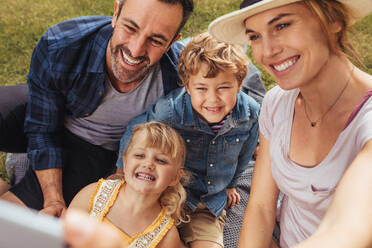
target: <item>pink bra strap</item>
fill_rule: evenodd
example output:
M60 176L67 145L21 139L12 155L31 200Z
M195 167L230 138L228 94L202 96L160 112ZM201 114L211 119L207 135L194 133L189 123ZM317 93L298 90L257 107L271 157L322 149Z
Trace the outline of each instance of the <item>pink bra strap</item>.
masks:
M371 89L369 90L368 90L366 94L363 98L362 100L353 111L350 116L344 128L344 129L347 128L347 127L355 117L366 102L369 98L371 95L372 97L372 89Z

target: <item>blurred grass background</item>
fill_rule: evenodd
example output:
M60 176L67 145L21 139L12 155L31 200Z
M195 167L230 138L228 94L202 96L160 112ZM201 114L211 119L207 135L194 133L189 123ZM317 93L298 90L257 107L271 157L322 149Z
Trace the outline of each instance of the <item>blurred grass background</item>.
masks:
M114 7L114 0L61 0L57 1L47 0L36 0L32 1L26 0L2 0L2 4L0 4L0 85L11 85L21 83L25 83L32 51L42 34L46 31L48 27L70 18L86 15L105 15L112 16ZM183 30L183 37L188 37L206 30L210 22L219 16L239 8L241 0L194 0L195 4L195 11ZM372 14L354 26L355 30L350 36L360 54L365 65L364 70L372 75ZM262 78L267 89L271 88L276 84L273 80L267 73L263 72ZM0 152L0 177L6 178L4 164L5 154Z

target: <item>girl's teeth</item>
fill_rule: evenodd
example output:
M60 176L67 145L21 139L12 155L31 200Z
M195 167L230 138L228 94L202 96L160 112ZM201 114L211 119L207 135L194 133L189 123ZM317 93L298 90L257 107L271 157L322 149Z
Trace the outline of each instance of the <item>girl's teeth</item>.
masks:
M139 178L146 179L144 180L154 181L154 177L144 174L140 173L138 173L137 176Z

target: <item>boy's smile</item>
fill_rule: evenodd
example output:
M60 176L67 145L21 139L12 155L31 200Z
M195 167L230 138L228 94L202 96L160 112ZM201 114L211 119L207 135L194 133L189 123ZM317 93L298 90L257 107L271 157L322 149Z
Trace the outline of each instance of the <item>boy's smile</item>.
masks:
M207 75L207 71L208 67L203 62L201 68L197 74L190 76L189 81L185 87L191 98L191 103L194 110L209 123L218 123L233 109L236 103L237 95L241 88L241 83L237 79L233 73L222 71L218 73L216 77L210 78L206 78L203 76Z

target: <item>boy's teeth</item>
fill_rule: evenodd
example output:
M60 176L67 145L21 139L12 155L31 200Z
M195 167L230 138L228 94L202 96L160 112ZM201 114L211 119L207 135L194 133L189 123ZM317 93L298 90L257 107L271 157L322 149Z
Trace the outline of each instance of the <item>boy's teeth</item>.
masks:
M207 110L212 111L216 111L220 108L216 107L207 107Z

